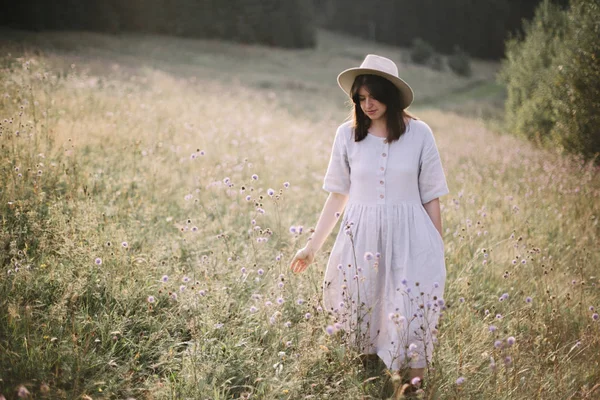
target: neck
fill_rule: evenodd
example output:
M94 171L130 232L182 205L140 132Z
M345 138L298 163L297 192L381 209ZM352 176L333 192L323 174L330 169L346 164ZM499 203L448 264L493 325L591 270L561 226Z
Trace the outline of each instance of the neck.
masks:
M387 132L387 125L385 120L381 119L376 119L378 120L372 120L370 126L370 130L380 132Z

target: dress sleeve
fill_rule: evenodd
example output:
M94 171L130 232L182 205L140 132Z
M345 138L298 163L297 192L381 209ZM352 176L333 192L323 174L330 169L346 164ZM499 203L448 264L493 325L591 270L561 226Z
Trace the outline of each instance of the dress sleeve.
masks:
M420 195L422 204L428 203L428 202L449 193L446 179L440 157L432 131L428 126L420 157L419 166L419 173L418 182Z
M329 192L345 194L348 195L350 188L350 167L348 159L347 150L344 134L344 127L340 126L337 130L335 137L327 170L324 180L323 189Z

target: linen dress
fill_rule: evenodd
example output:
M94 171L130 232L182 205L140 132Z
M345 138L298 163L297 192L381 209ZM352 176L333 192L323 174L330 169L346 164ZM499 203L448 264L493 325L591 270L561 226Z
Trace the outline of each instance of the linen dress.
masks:
M422 204L449 193L439 154L432 131L425 122L410 119L405 132L398 141L388 144L385 139L369 134L360 142L355 142L352 121L342 124L337 130L323 186L323 190L350 195L329 259L324 279L323 294L324 305L364 353L377 354L391 370L407 367L424 368L431 360L439 314L443 307L443 296L446 273L443 240Z

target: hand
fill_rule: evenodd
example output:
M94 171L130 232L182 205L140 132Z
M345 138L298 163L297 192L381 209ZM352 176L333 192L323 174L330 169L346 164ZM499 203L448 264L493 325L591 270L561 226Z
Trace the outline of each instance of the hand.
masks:
M301 273L311 264L314 259L314 251L308 247L304 247L297 252L292 261L290 266L291 270L295 273Z

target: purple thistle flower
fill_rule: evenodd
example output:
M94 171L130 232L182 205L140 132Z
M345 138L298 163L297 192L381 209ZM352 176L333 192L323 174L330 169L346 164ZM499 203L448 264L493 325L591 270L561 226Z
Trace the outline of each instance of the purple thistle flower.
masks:
M21 398L29 397L30 393L25 386L21 385L18 389L18 397Z
M155 297L151 295L147 298L148 303L154 303L155 301Z
M292 324L290 321L288 321L284 323L284 326L287 328L291 328Z
M255 306L251 306L250 308L250 312L253 313L257 312L258 310Z
M598 313L594 313L593 315L592 313L592 318L594 321L598 321L600 318L599 314Z
M308 320L310 319L312 315L310 314L312 313L306 313L305 315L305 319Z
M249 195L247 195L245 199L246 201L250 201L251 200L251 196Z
M512 357L510 356L506 356L504 360L505 365L508 366L512 364Z
M401 283L406 286L408 283L409 282L405 279L402 279Z
M593 312L595 310L594 306L589 306L589 311Z
M295 234L297 231L295 226L291 226L289 229L290 233Z
M284 282L278 282L278 286L281 290L284 286Z
M297 304L300 305L302 305L304 302L304 300L300 298L297 300Z
M328 335L332 335L335 331L335 329L332 325L328 325L326 328L326 332Z
M277 302L280 306L281 305L284 303L284 299L281 297L280 296L277 300Z
M497 329L495 325L490 325L489 327L489 331L493 333L493 331L494 333Z
M437 300L437 303L440 307L445 305L445 301L444 300L440 298L440 299Z
M411 379L411 384L416 387L419 387L421 383L421 378L419 377L415 377Z
M303 230L303 226L297 226L297 230L299 234L302 234Z
M172 294L171 292L171 297L173 300L177 300L177 293L173 292Z
M200 290L199 289L198 294L203 297L204 295L205 297L206 291L204 290Z
M497 339L494 343L494 347L498 349L502 348L503 344L502 341L498 340Z
M125 242L121 242L123 243L121 244L123 248L127 248L128 247L128 243L124 241Z
M165 283L167 282L169 278L168 275L163 275L161 279L161 281Z
M230 183L230 179L231 178L227 177L223 179L223 183L225 184L229 184Z
M290 183L286 181L286 182L283 183L283 185L285 188L289 188L290 184Z
M271 188L270 187L267 191L267 194L272 197L274 195L275 191Z
M247 270L245 267L242 267L241 269L241 273L244 274L246 274Z
M254 174L253 174L251 178L253 179L251 180L258 180L258 175Z
M95 260L95 264L97 265L101 265L102 263L102 259L100 258L96 258Z
M264 274L264 270L263 269L259 269L257 272L259 276L260 275L262 276Z
M433 287L435 288L439 288L439 283L438 282L434 282Z
M462 377L460 377L456 380L456 384L458 385L462 385L465 381L465 378L461 376Z
M501 314L497 314L496 317L496 319L500 320L501 318L502 320L502 315Z
M365 260L368 261L372 260L373 258L373 253L369 252L365 252L364 257Z
M185 285L181 285L179 288L180 292L181 292L185 291L186 287Z
M514 344L516 340L515 338L511 336L512 337L508 337L506 341L509 346L515 345Z
M272 304L272 302L270 301L266 301L265 304L265 306L270 307Z
M532 298L528 296L529 297L526 297L525 301L526 303L530 303L532 302Z
M186 283L190 281L191 279L189 277L185 276L182 278L182 282Z

